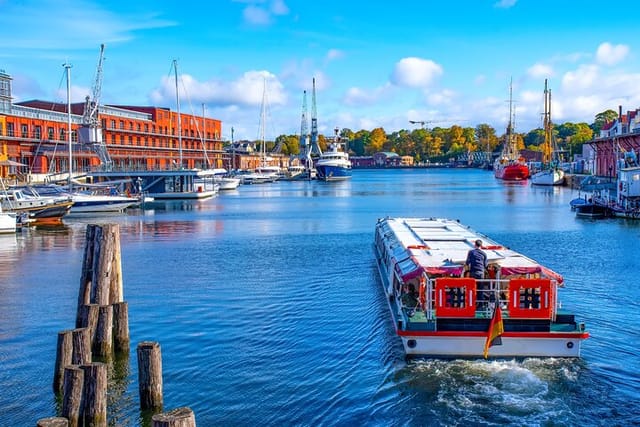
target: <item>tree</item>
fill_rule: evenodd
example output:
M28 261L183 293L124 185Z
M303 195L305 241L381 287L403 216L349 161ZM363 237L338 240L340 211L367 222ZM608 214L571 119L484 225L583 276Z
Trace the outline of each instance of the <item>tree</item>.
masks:
M497 146L499 142L496 132L494 128L488 124L480 124L475 127L475 132L478 142L480 151L492 152Z
M376 128L371 131L369 145L365 148L367 153L371 154L382 151L387 138L385 132L383 128Z
M595 134L599 134L600 130L603 128L604 124L612 122L618 118L618 113L613 110L609 109L605 111L597 114L596 114L594 123L591 126L591 128Z

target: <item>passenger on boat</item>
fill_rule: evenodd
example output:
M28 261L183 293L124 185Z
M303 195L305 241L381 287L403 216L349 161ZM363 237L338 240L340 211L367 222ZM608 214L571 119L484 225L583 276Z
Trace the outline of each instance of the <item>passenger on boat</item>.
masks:
M406 307L411 309L415 309L418 305L418 294L415 288L414 284L410 283L404 286L403 290L403 294L401 298L402 304Z
M488 265L488 261L486 253L481 249L482 245L482 240L476 240L474 249L470 250L468 253L465 265L469 272L471 277L475 278L476 280L480 280L477 284L477 291L478 295L477 300L481 307L486 307L489 300L489 284L483 281Z

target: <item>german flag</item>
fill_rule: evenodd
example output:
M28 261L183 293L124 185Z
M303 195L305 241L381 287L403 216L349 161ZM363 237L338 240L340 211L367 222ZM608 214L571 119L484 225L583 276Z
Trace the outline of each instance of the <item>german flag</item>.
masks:
M502 317L501 310L497 303L492 317L489 327L485 344L484 349L484 358L487 359L488 357L489 348L494 345L502 345L501 336L504 332L504 329Z

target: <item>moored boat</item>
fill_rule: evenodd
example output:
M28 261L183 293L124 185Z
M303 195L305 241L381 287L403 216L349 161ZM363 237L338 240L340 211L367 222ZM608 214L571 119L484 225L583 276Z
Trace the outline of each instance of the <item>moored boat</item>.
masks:
M15 233L17 229L17 224L16 213L12 212L4 212L0 205L0 234L6 234Z
M69 196L57 197L42 196L37 194L27 194L22 190L18 188L10 188L5 190L0 195L0 204L4 211L14 212L18 215L25 216L28 222L37 224L60 223L63 217L68 214L74 201Z
M559 166L558 150L553 135L553 125L551 119L551 92L548 88L547 83L545 79L544 100L545 111L544 116L544 140L542 146L542 151L543 157L541 165L541 169L532 174L530 178L533 185L542 185L546 186L563 185L565 180L565 176L564 172Z
M537 262L453 220L438 218L385 218L378 221L375 228L375 249L377 264L396 333L400 337L407 356L452 357L580 357L581 342L589 336L583 324L577 322L574 314L562 309L558 296L558 288L562 286L562 276ZM488 258L487 279L465 277L464 266L468 252L478 238L484 242L482 247ZM501 345L490 345L496 338L500 339Z
M317 179L324 181L337 181L349 179L352 175L352 165L347 152L343 148L344 143L341 140L338 127L336 128L333 142L330 142L329 149L321 154L315 165L317 175Z
M493 168L495 177L507 181L521 181L529 178L530 172L528 167L524 159L519 153L513 130L513 125L512 118L513 114L512 107L512 90L510 86L509 119L502 151L499 157L495 160Z

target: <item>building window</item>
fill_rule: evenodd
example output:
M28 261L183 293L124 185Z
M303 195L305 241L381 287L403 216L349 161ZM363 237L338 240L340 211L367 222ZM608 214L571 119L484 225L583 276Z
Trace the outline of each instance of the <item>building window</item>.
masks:
M133 122L129 122L129 130L133 130Z
M60 141L64 141L66 138L66 132L64 128L60 128L59 133L59 139Z
M52 127L48 127L47 132L48 138L49 140L53 140L54 138L54 128Z
M21 127L21 137L23 138L27 138L28 136L28 126L26 124L22 124Z
M115 129L116 127L116 121L112 119L110 122L112 124L110 125L112 129Z
M149 129L148 123L147 125L145 122L144 128L144 132L147 133L148 133Z
M119 122L119 128L122 130L124 130L124 122L125 121L121 120Z
M7 128L7 136L12 137L14 136L14 124L12 123L8 123L6 124Z
M41 126L37 125L36 124L34 132L36 140L41 138Z

